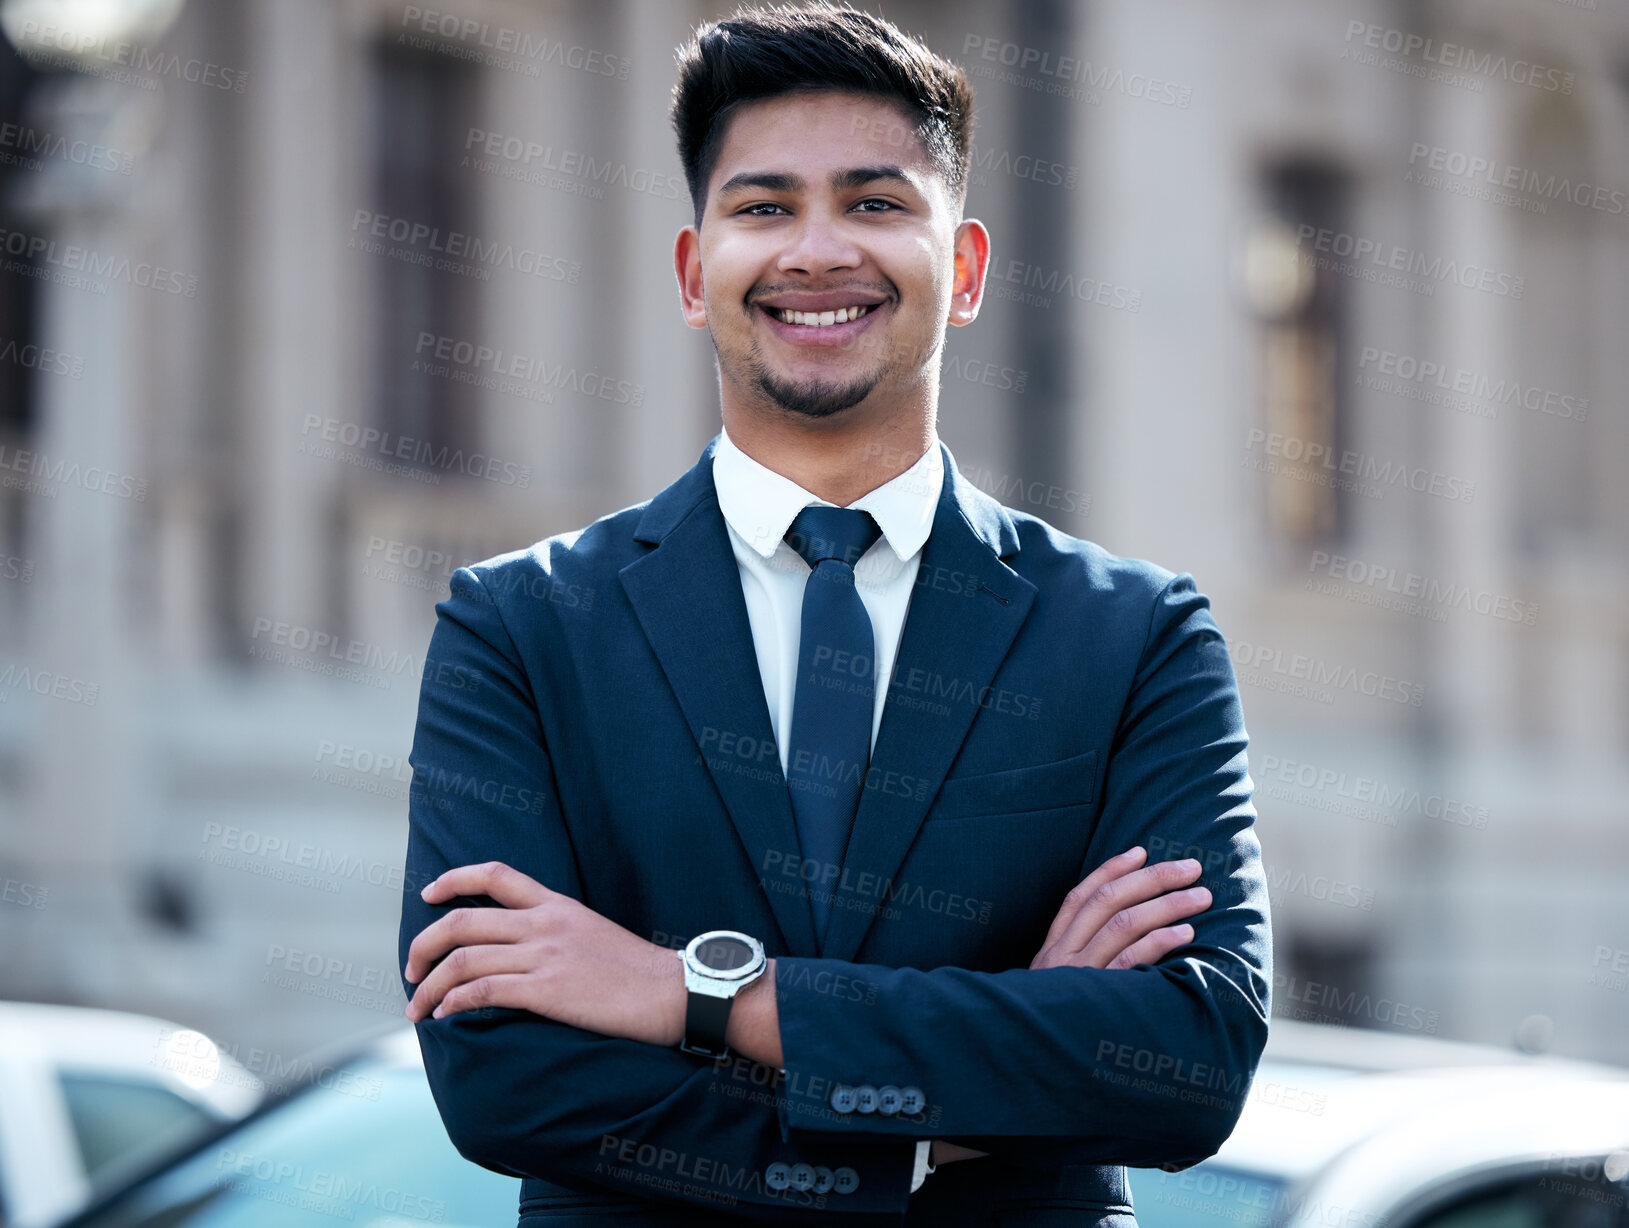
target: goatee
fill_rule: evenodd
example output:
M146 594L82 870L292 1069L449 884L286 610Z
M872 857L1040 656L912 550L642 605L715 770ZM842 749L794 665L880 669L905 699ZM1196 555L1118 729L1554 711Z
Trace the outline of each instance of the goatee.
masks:
M760 359L754 358L751 367L754 385L771 401L789 413L816 419L826 418L856 405L871 392L878 382L878 377L864 378L845 384L817 381L796 382L779 378L770 372Z

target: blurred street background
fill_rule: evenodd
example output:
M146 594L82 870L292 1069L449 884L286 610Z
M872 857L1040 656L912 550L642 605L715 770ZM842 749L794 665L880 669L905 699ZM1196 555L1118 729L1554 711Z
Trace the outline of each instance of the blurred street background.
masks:
M455 568L646 499L690 467L719 424L712 349L679 314L670 248L691 211L666 114L677 44L734 6L686 0L3 0L0 48L0 998L142 1010L206 1031L250 1070L403 1015L396 956L411 735L434 607ZM939 429L964 476L1006 503L1118 552L1191 573L1211 599L1241 682L1274 912L1279 1016L1629 1063L1629 6L1618 0L1185 0L1164 4L866 0L968 70L979 100L969 211L994 241L986 305L946 346Z

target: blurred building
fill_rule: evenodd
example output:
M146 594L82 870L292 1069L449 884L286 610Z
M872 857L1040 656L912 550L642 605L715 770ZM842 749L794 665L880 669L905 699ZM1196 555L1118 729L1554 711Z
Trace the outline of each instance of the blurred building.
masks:
M690 209L666 116L675 47L717 4L194 0L166 30L61 31L29 3L9 3L0 62L0 968L7 996L115 1005L186 1019L234 1045L287 1053L402 1012L394 961L411 733L433 608L455 566L571 528L649 496L690 466L719 423L710 345L677 312L670 248ZM968 67L980 101L970 211L991 225L995 246L983 315L947 341L940 428L966 478L1066 531L1194 575L1212 599L1242 683L1275 909L1280 1014L1629 1060L1629 825L1629 654L1625 392L1629 387L1629 11L1609 0L1121 5L901 1L876 8Z

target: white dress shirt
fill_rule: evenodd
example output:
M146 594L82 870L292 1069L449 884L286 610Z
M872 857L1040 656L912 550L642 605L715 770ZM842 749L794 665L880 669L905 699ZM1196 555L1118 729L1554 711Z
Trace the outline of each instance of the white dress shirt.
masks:
M713 480L739 569L760 674L784 773L787 766L800 641L803 592L811 568L784 539L798 513L808 506L834 506L742 452L721 428L713 466ZM870 745L874 748L907 610L925 544L930 533L943 482L943 462L936 437L912 467L846 506L869 512L881 530L880 538L854 563L855 586L872 624L877 671ZM931 1140L919 1140L911 1190L915 1191L933 1168L927 1163Z

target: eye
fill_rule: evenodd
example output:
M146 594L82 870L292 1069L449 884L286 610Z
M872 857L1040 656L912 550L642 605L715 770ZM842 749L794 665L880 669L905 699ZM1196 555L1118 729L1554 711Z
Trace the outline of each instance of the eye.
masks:
M874 211L890 211L899 208L894 202L881 198L867 198L858 202L854 207L857 210L869 212ZM866 208L869 206L879 206L875 209Z
M781 206L772 202L758 202L745 206L737 211L737 215L746 216L773 216L773 214L759 211L774 210L785 211Z

